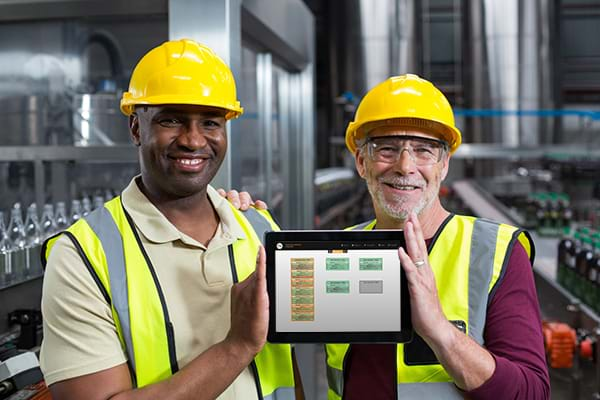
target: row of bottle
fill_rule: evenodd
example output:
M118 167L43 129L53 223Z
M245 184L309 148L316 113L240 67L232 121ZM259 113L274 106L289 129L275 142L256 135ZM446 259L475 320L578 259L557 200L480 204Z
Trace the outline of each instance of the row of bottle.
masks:
M565 193L545 192L537 192L529 195L526 200L525 209L525 221L524 225L531 228L536 228L540 235L549 236L559 236L565 228L570 227L573 217L573 211L571 207L569 196Z
M584 227L573 231L569 229L565 229L564 236L558 244L557 271L557 279L559 283L586 304L600 314L600 232Z
M52 204L46 203L39 219L37 205L34 203L29 206L26 213L25 222L23 222L23 214L20 203L15 203L11 210L7 226L5 222L4 212L0 211L0 288L42 275L40 253L42 243L48 238L55 234L64 230L79 219L86 216L94 209L102 206L107 199L113 196L112 192L106 191L105 196L98 195L94 197L93 202L86 196L81 199L72 200L69 214L67 211L66 202L56 202L56 207Z

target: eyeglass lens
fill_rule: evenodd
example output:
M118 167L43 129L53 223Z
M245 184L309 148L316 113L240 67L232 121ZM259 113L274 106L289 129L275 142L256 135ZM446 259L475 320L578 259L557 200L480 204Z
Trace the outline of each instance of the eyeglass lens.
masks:
M403 151L407 150L417 165L425 165L434 164L440 161L442 156L444 147L443 143L432 139L420 138L413 137L409 138L401 137L378 137L369 139L368 143L369 154L374 161L389 163L394 163L399 160Z

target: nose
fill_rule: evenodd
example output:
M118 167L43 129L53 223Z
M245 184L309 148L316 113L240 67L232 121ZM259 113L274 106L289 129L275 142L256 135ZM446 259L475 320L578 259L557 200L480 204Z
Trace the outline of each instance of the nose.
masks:
M395 165L395 169L402 175L407 175L415 172L416 168L416 164L413 156L409 148L405 147L401 149L399 158Z
M203 132L203 130L198 122L192 120L186 125L186 129L177 137L178 144L191 150L194 150L204 148L208 143L207 139Z

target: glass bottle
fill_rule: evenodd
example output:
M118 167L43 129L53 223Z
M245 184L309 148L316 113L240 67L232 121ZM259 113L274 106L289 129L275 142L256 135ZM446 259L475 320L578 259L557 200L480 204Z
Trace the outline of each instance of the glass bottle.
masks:
M66 204L62 201L56 203L56 208L55 218L56 228L57 232L61 232L69 227L69 223L67 217Z
M591 259L593 258L594 254L592 245L592 241L590 237L584 237L582 241L582 250L577 254L576 259L576 282L574 288L574 293L579 299L583 300L585 292L586 284L589 274L589 270L591 263Z
M104 191L104 201L107 202L111 200L111 199L115 197L113 192L110 188L106 188Z
M94 196L93 205L93 210L103 207L104 203L104 199L101 195L98 195Z
M27 270L27 277L33 277L41 275L42 269L40 255L42 240L42 232L38 217L36 204L32 202L27 211L25 226L27 264L29 267Z
M0 288L10 285L12 282L13 277L12 268L12 255L13 247L8 235L4 220L4 213L0 210Z
M568 273L568 257L569 251L574 247L574 242L572 237L570 228L564 228L564 235L562 239L558 244L557 267L557 280L560 285L565 286L566 276Z
M595 261L592 263L596 271L595 276L594 288L593 303L593 307L596 313L600 315L600 240L596 241Z
M15 203L12 209L8 229L8 235L11 242L13 250L12 255L12 267L15 281L20 281L25 277L27 269L28 269L25 249L26 247L26 242L24 224L23 224L21 207L20 203Z
M82 204L82 217L86 217L92 210L92 204L89 198L89 197L86 196L81 199Z
M577 255L582 249L581 241L583 234L579 231L574 234L573 246L567 250L566 264L565 277L565 282L564 287L573 294L576 277L576 259Z
M564 193L561 197L562 201L561 220L561 222L564 227L570 227L573 217L573 211L570 204L570 200L568 195Z
M81 218L82 214L82 208L80 200L74 199L71 203L71 212L69 218L69 224L72 224L76 222Z
M553 236L557 235L561 229L561 217L559 200L558 194L553 192L548 195L549 211L549 218L547 223L548 233Z
M588 273L588 278L586 282L586 286L584 296L584 301L593 309L597 312L599 312L597 308L599 300L600 293L600 289L598 286L598 276L600 272L600 240L596 240L593 245L594 253L592 259L591 257Z
M42 236L43 240L47 239L55 233L56 233L56 225L54 217L54 208L52 204L48 203L44 205L43 212L40 224L41 226Z
M548 211L546 207L545 195L541 193L536 196L536 209L537 229L540 235L546 235L546 224Z

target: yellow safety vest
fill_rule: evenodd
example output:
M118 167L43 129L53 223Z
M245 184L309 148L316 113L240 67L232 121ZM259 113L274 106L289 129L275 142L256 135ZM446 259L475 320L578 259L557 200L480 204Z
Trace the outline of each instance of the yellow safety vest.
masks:
M66 230L48 239L43 245L42 254L44 266L54 244L60 235L65 234L71 239L86 266L112 310L113 317L122 346L127 355L134 387L142 387L165 379L178 371L173 329L162 290L153 266L142 244L131 217L123 207L119 196L74 224ZM250 365L255 378L259 399L281 400L294 399L294 379L290 345L267 344ZM251 209L243 213L231 206L236 219L246 235L246 239L239 239L229 247L230 264L234 283L243 280L254 271L257 251L264 231L279 229L267 211Z
M450 215L437 232L429 246L429 261L434 273L439 296L443 311L447 318L465 330L467 334L479 344L484 345L483 334L485 325L487 306L492 297L499 279L503 275L513 247L517 240L523 245L533 265L534 247L528 233L511 226L473 217L454 215ZM397 345L397 387L398 399L459 399L463 398L450 377L421 338L417 334L411 343ZM344 363L350 344L326 344L327 357L328 399L341 399L344 392ZM376 224L375 220L349 228L354 229L372 230Z

